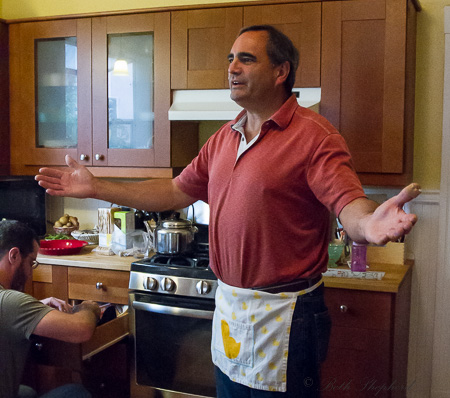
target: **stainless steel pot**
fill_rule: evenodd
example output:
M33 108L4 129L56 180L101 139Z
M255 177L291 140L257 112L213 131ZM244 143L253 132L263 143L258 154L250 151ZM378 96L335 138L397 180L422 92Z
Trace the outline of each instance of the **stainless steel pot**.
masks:
M154 247L157 253L172 255L178 255L189 251L191 248L197 228L193 226L191 221L179 218L179 213L175 213L168 219L161 221L154 231Z

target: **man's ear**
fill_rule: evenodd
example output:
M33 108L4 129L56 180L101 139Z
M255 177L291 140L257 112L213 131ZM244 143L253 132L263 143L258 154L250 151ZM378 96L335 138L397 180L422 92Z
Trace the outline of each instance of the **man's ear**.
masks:
M284 83L287 79L290 71L290 65L288 61L285 61L285 62L277 66L277 83L283 85Z
M9 260L12 265L16 265L20 264L22 260L22 256L19 249L16 247L14 247L10 249L8 254Z

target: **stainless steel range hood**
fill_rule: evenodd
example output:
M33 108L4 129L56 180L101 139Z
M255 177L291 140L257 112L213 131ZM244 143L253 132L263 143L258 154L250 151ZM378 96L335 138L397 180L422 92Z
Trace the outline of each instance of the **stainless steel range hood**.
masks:
M222 120L224 121L233 120L242 109L234 101L230 99L230 90L226 89L222 90L179 90L173 92L173 103L168 112L169 120L195 120L199 121L208 120ZM293 91L297 95L299 104L304 107L311 108L317 112L321 96L321 88L294 88Z

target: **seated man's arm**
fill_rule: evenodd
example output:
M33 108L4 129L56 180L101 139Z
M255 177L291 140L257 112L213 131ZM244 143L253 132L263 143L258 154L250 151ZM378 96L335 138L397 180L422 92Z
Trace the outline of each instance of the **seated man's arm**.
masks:
M100 308L95 302L89 301L85 301L80 304L73 307L72 313L67 313L56 310L50 311L45 315L34 329L33 334L44 337L54 338L55 339L73 343L80 343L89 340L92 336L95 330L100 314Z

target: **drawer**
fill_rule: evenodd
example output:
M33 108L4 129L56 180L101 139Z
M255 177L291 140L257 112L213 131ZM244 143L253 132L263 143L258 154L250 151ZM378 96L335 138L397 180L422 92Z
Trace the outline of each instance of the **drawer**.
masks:
M84 343L77 344L64 342L39 336L32 336L32 346L31 353L33 360L39 364L67 368L77 371L82 371L83 362L96 354L117 343L129 335L129 313L123 315L97 327L91 339Z
M391 327L391 323L392 303L393 297L391 293L353 290L347 289L325 288L325 300L331 316L333 326L380 330L388 331Z
M91 300L99 302L122 304L128 304L128 296L129 272L123 271L117 271L94 269L85 268L69 267L68 272L68 295L70 300Z
M53 282L52 271L52 266L50 265L44 264L40 264L37 268L33 270L32 277L33 282L51 283Z

